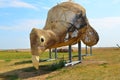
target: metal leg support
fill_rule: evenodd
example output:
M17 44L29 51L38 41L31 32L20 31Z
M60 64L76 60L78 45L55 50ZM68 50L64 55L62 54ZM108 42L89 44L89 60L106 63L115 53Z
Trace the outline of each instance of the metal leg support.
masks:
M69 63L65 64L65 66L68 66L77 64L81 62L81 42L78 42L78 61L72 61L72 49L70 44L69 47Z
M90 55L92 55L92 45L90 48Z
M86 55L88 55L88 51L87 50L89 49L87 49L87 44L85 48L86 48L85 51L86 49Z
M69 46L69 63L73 62L72 61L72 48L70 44Z
M46 60L49 61L54 60L56 59L52 59L52 52L50 48L49 51L49 59Z
M55 48L55 59L59 58L58 57L57 52L57 48Z
M81 61L82 60L81 49L81 41L79 41L78 44L78 60Z
M49 50L49 59L53 58L52 57L52 52L50 48Z

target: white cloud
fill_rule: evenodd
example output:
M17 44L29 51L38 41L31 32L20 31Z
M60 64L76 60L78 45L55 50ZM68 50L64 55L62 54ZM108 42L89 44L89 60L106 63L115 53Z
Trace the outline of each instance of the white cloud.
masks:
M92 26L92 27L96 29L100 35L104 36L104 35L117 35L117 37L119 33L120 35L120 30L119 32L120 28L120 17L106 17L104 18L99 18L93 19L89 19L89 21ZM107 37L109 36L106 36Z
M98 33L100 37L100 40L96 46L100 47L100 46L104 47L108 46L108 47L112 46L116 46L117 43L119 43L120 37L119 38L120 30L119 32L120 28L120 17L106 17L104 18L99 18L89 19L90 23L91 24L94 29L95 27L95 29ZM30 19L26 20L20 20L12 24L15 24L11 26L0 26L0 30L6 30L11 31L9 30L16 31L24 31L28 33L29 35L29 33L33 27L39 28L41 29L43 28L45 24L45 20L33 19Z
M120 2L120 0L112 0L112 3L115 4L119 4Z
M95 26L97 27L110 28L114 28L120 26L120 17L104 17L106 18L102 18L90 19L90 23Z
M48 10L52 7L48 7L46 6L41 8L44 8L42 9Z
M93 19L89 19L90 23L92 26L92 27L96 29L99 35L100 39L98 44L96 45L99 46L106 46L104 47L108 46L110 47L111 46L116 46L116 43L120 42L117 40L120 40L119 33L120 35L120 30L119 32L120 28L120 17L106 17L104 18L99 18Z
M22 7L23 8L28 8L36 10L37 10L39 9L31 4L18 0L0 0L0 8L7 7L13 7L18 8Z
M34 19L31 19L27 20L21 20L17 22L13 23L16 25L8 26L0 26L0 30L8 30L21 31L28 31L32 29L34 27L39 28L43 28L45 23L45 20Z
M7 26L3 25L5 26L0 26L0 30L26 30L30 29L34 27L43 28L45 24L45 20L35 19L28 19L26 20L20 20L13 23L15 25L9 26ZM98 30L101 29L99 30L104 29L113 29L117 27L118 29L120 25L120 17L106 17L104 18L99 18L89 19L90 24L94 27L92 28L94 28Z
M1 31L5 34L2 34L0 35L1 37L0 45L1 43L0 48L2 49L6 49L10 48L8 49L14 48L12 49L21 48L30 48L29 39L29 34L33 27L36 28L42 29L44 26L45 21L44 20L34 19L28 19L30 20L26 19L28 20L20 20L16 22L12 23L15 25L5 26L0 26L0 31ZM14 35L18 35L19 36L14 36ZM12 37L9 37L10 35ZM7 35L8 37L6 37ZM19 34L20 33L22 34ZM9 33L9 36L8 35Z

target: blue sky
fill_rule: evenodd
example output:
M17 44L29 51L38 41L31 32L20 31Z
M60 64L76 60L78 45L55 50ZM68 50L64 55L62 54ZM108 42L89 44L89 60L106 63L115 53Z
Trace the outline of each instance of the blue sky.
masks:
M44 27L47 16L47 13L50 8L57 4L68 0L0 0L0 49L17 49L26 48L30 48L29 34L32 28L34 27L42 29ZM80 0L72 0L75 2L82 5L86 10L87 12L87 16L91 25L95 28L98 33L99 33L100 39L99 43L96 45L94 46L99 47L115 47L117 43L118 44L120 45L120 5L120 0Z

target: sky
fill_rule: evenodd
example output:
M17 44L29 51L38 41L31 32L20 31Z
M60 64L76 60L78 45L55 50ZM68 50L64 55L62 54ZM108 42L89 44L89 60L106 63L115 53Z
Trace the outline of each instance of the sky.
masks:
M30 48L30 44L29 35L31 31L32 28L38 28L42 29L44 27L49 9L58 4L62 2L68 1L66 0L0 0L0 49L17 49ZM120 0L80 0L73 0L74 2L79 4L83 6L86 10L86 14L89 21L93 28L98 32L100 39L97 45L94 46L97 47L116 47L116 43L120 45ZM83 44L82 46L84 46Z

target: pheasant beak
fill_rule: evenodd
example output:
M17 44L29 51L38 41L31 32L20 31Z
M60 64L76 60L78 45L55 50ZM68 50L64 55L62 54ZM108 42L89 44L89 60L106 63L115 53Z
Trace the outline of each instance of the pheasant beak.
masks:
M32 54L32 59L33 65L38 71L39 68L39 56L33 55Z

